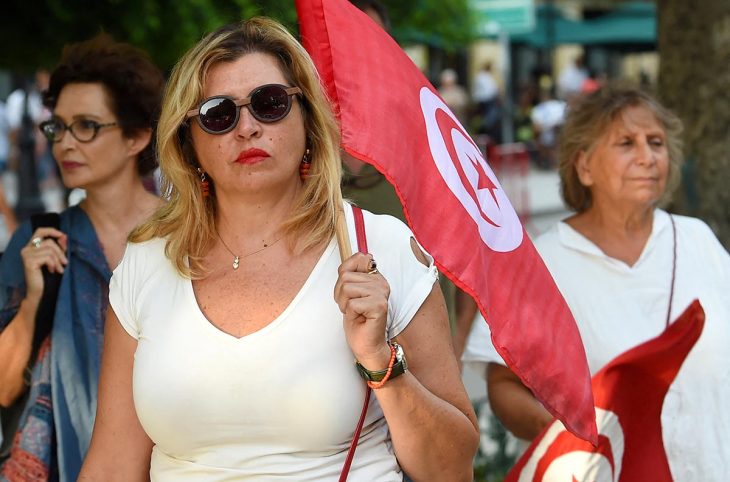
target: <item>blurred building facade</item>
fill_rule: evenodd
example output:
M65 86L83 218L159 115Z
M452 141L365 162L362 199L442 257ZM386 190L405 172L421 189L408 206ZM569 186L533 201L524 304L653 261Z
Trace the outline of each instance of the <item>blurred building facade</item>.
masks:
M576 56L583 53L586 68L612 79L621 78L655 84L658 70L658 57L656 45L656 6L651 2L614 2L603 0L553 0L534 2L534 27L532 31L509 36L510 50L511 81L514 86L522 85L543 74L556 78ZM470 79L485 59L492 59L500 70L506 65L502 46L494 35L484 35L469 48Z
M404 49L434 85L438 86L438 75L445 68L454 69L465 86L470 90L476 74L486 62L490 62L506 104L514 108L506 114L514 115L525 89L533 88L535 101L539 98L540 89L555 85L559 77L578 57L582 58L584 69L597 81L623 79L651 87L656 85L659 65L657 49L656 4L650 1L577 0L470 0L478 33L477 39L473 43L455 51L442 49L437 40L403 45ZM505 11L503 15L493 15L494 8L517 9L517 5L531 15L529 27L501 36L492 19L514 21L515 13Z

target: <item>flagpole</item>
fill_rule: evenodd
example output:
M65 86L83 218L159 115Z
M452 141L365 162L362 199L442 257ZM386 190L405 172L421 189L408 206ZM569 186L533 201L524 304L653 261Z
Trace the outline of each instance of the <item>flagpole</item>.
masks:
M352 250L344 212L342 209L338 209L335 229L337 242L338 244L341 261L343 262L352 255Z

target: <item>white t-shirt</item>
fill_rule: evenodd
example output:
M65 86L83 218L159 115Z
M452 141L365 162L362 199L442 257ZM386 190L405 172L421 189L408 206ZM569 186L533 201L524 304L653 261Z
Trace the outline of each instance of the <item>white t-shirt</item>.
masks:
M730 257L707 225L698 219L675 215L677 250L675 288L670 319L675 320L695 298L699 299L707 316L703 333L690 353L666 396L662 412L663 438L673 476L676 481L723 480L730 472L730 446L727 442L730 423ZM593 243L562 221L536 239L535 244L575 317L585 348L591 375L624 351L661 334L665 327L672 267L672 231L668 213L656 209L652 232L638 261L631 267L606 255ZM487 324L480 316L473 325L463 358L483 374L487 362L504 363L494 349Z
M10 129L18 129L21 125L25 107L25 103L26 91L22 89L15 89L8 97L6 103L6 118ZM32 120L37 124L49 117L50 113L43 105L40 93L36 90L32 90L28 96L28 112Z
M581 68L573 64L571 64L565 68L559 77L558 82L558 93L562 98L566 99L572 95L580 93L583 83L588 77L588 73L585 68Z
M474 79L472 91L472 97L475 102L481 102L490 101L496 98L499 92L497 84L490 72L481 69L476 75Z
M531 118L532 122L542 129L551 129L561 125L564 123L567 106L565 102L555 99L551 99L542 102L535 106L531 112Z
M151 481L305 481L338 480L364 401L365 385L354 367L354 357L345 340L341 314L332 296L340 263L336 240L331 241L302 288L282 314L260 331L238 339L219 330L206 319L197 305L190 280L179 276L164 254L165 240L158 239L129 246L110 283L110 301L125 330L139 341L134 360L133 389L135 406L142 426L155 444L151 462ZM396 218L363 212L369 249L390 286L388 337L394 337L406 327L431 290L438 274L434 266L421 265L410 250L410 230ZM376 398L372 398L348 481L402 481L402 474L394 455L387 424ZM346 208L351 240L356 240L350 207Z

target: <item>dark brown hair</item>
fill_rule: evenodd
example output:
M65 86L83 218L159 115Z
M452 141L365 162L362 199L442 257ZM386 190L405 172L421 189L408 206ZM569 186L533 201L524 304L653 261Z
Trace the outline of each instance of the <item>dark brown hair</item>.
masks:
M88 40L68 45L64 48L60 63L52 72L48 89L44 94L44 105L50 109L54 109L61 91L66 85L74 83L99 83L103 85L110 103L110 108L115 115L124 135L130 136L142 130L155 129L160 110L164 81L162 73L152 62L145 52L128 44L114 41L108 34L102 33ZM157 165L153 140L139 155L137 161L138 172L142 175L150 173Z
M370 9L377 13L381 20L384 26L386 31L389 31L391 26L390 19L387 11L384 5L380 1L376 0L350 0L350 4L351 3L363 12L367 12L368 9Z

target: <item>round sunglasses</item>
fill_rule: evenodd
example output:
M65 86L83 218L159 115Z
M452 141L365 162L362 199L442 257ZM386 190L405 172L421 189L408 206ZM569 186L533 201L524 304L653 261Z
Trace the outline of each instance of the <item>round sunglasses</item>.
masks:
M288 87L277 84L267 84L255 88L246 98L237 100L229 96L214 96L202 101L198 107L187 112L186 119L196 117L199 125L205 132L218 135L227 133L236 127L239 120L241 107L247 107L252 116L260 122L271 123L281 120L289 113L292 103L291 96L303 93L299 87Z

